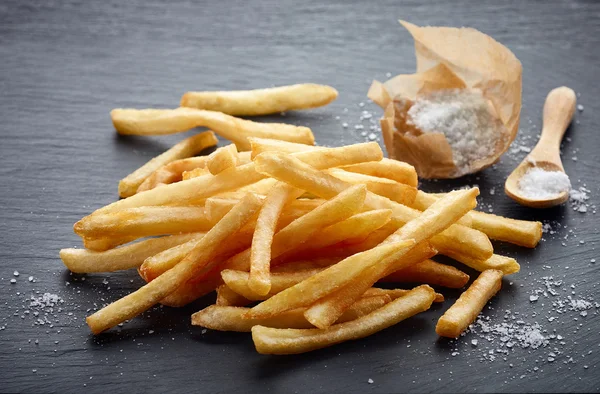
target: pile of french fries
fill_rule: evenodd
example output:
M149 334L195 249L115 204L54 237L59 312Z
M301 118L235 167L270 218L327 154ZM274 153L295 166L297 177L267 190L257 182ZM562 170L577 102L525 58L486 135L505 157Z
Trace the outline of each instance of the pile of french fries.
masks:
M457 268L431 260L438 252L482 273L438 320L436 332L445 337L457 338L476 317L490 298L500 289L503 276L518 272L520 267L514 259L494 253L490 238L533 248L541 239L541 223L509 219L473 210L480 190L474 188L441 194L429 194L417 189L418 178L412 165L384 158L378 143L364 143L334 148L316 147L310 128L238 119L233 115L258 115L325 105L338 95L332 87L308 84L244 92L189 92L183 96L180 108L169 110L116 109L110 114L118 133L152 135L182 132L201 125L212 129L187 138L124 178L118 186L122 199L99 209L74 224L74 231L82 238L85 249L62 249L59 256L72 272L89 273L136 269L147 283L136 291L108 305L86 318L93 334L98 334L138 315L157 304L180 307L216 290L216 303L192 315L192 324L216 330L250 332L258 352L266 354L302 353L373 334L425 310L445 298L430 287L464 288L470 277ZM234 142L206 156L194 156L206 148L217 144L216 133ZM413 289L384 289L376 286L383 283L422 283Z

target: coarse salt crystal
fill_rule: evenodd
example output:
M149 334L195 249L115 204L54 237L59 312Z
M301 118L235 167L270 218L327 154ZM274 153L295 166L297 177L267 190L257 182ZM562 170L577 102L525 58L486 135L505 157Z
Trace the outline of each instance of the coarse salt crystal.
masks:
M457 175L462 175L468 173L474 161L486 158L494 153L494 148L502 136L500 129L501 125L490 112L487 101L479 91L460 89L450 89L435 92L426 97L417 99L408 112L407 123L415 126L425 133L443 133L451 148L454 163L457 168Z
M17 277L19 276L19 272L15 270L13 274L16 278Z
M552 198L563 192L570 190L571 186L569 178L565 173L558 171L547 171L539 167L535 167L528 170L521 178L519 182L519 188L520 192L524 197L534 199L545 199Z
M368 381L369 384L373 384L374 383L373 379L369 378Z

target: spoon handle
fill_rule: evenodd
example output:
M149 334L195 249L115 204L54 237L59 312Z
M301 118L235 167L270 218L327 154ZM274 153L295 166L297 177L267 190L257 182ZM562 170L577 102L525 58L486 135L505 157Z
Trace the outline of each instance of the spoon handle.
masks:
M546 161L551 162L563 169L560 157L560 144L565 133L574 115L576 104L576 97L575 93L572 89L563 86L550 91L545 102L543 112L543 126L540 139L534 150L530 153L529 158L538 161Z

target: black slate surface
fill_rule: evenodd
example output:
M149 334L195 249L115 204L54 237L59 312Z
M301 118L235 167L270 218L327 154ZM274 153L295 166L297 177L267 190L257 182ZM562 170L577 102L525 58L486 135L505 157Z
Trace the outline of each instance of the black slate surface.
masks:
M594 1L484 2L455 1L349 2L286 1L272 2L108 1L100 2L8 0L0 5L0 392L187 392L395 392L600 391L598 309L592 306L586 318L566 307L561 314L551 303L569 298L599 300L597 290L598 228L597 216L600 133L598 66L600 59L600 3ZM545 220L553 229L535 251L497 244L498 251L518 258L523 271L505 280L504 288L485 311L492 324L503 322L506 309L528 324L539 323L546 336L555 336L546 347L533 350L516 347L490 361L489 350L508 348L470 334L456 342L438 339L433 329L438 317L459 293L445 290L448 303L366 339L299 356L269 357L256 354L249 335L209 332L189 326L189 315L212 301L209 297L181 310L157 308L117 330L94 339L83 322L91 310L137 288L142 282L134 272L81 276L69 275L58 258L58 249L80 245L70 226L92 210L115 200L118 180L180 139L183 135L149 138L117 137L107 114L114 107L175 107L182 93L190 89L246 89L301 82L328 83L338 88L341 97L329 107L267 119L311 126L320 144L339 145L366 140L354 127L365 108L379 118L381 111L365 99L371 79L386 80L386 73L411 72L414 68L412 39L395 21L400 17L418 24L472 26L489 34L512 49L524 65L522 127L516 146L532 147L540 128L542 102L550 89L564 84L575 89L584 108L568 132L563 151L565 167L577 188L585 184L591 191L588 213L577 213L569 205L541 212L519 207L502 193L503 180L525 152L508 154L495 168L452 182L424 182L423 187L431 191L477 183L481 188L484 209L512 217ZM53 311L44 325L37 324L30 298L45 292L57 294L66 301ZM563 281L556 296L540 294L538 302L528 301L533 291L546 288L539 281L548 276ZM470 345L473 338L480 338L477 348Z

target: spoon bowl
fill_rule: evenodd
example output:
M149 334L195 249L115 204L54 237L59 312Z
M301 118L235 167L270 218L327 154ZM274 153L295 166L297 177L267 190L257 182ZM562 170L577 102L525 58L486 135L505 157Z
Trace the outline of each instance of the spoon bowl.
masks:
M548 171L565 172L560 156L560 144L565 132L571 121L575 111L576 99L575 91L567 87L558 87L549 93L544 104L542 133L539 141L536 146L531 152L508 177L505 183L505 193L511 198L522 205L535 208L548 208L565 203L569 197L569 191L564 191L548 198L536 199L523 196L519 183L523 176L531 169L536 167Z
M511 198L522 205L533 208L547 208L559 205L565 203L569 197L568 191L564 191L549 198L545 199L532 199L521 194L520 190L519 182L526 172L533 168L540 168L546 171L554 171L565 172L562 168L554 163L547 161L536 162L532 160L525 159L510 175L505 182L505 193Z

